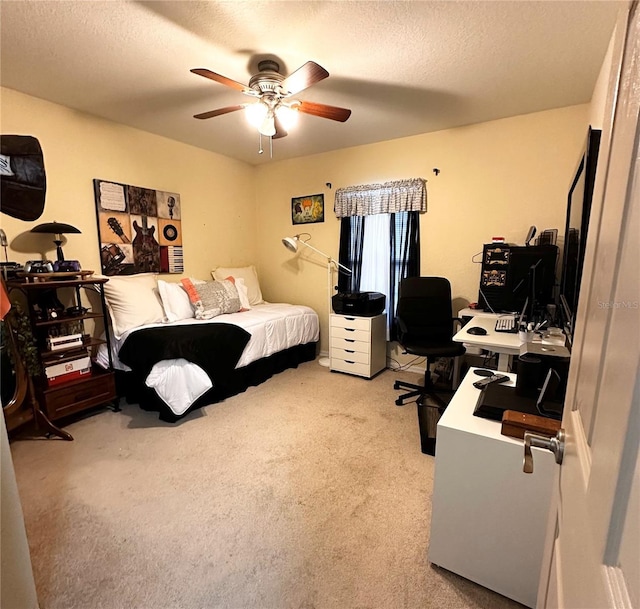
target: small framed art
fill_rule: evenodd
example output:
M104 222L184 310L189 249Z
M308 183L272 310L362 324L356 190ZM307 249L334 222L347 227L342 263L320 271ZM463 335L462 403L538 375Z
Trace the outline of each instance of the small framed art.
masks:
M292 222L294 225L298 224L315 223L324 222L324 194L316 194L305 196L292 198L291 203Z

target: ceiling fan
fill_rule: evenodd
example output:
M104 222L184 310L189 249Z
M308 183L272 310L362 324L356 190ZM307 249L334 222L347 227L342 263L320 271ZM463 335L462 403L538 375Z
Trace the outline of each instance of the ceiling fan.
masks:
M229 106L194 115L198 119L206 119L244 109L250 122L257 127L260 134L275 139L288 135L286 129L293 125L298 112L304 113L341 122L345 122L351 116L351 110L334 106L289 98L329 76L328 72L323 67L312 61L307 62L287 77L279 72L280 66L276 61L269 59L258 62L259 72L251 77L247 86L205 68L192 69L191 72L218 82L256 99L254 102Z

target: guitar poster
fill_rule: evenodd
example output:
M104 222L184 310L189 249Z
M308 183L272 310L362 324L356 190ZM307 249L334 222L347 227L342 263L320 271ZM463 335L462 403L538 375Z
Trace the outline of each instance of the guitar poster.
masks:
M96 206L102 271L104 275L128 275L147 272L184 273L182 239L180 194L155 190L113 182L94 179L94 190Z

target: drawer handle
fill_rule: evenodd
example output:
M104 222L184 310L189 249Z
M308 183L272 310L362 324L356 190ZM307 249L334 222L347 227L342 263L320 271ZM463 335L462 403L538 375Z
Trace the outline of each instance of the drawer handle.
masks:
M355 364L355 361L345 360L344 359L345 363L350 364Z
M347 342L353 343L356 342L355 339L343 339Z
M351 332L355 331L355 329L351 328L345 328L345 330Z
M352 350L346 350L346 349L344 350L348 353L353 353L356 351Z
M346 320L353 321L355 320L355 317L345 317Z

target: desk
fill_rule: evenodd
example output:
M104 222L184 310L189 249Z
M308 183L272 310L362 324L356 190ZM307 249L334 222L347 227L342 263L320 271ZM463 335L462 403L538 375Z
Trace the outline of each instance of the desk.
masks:
M522 470L524 452L523 441L500 435L501 423L472 415L480 392L471 385L478 377L471 368L438 423L430 539L428 557L431 562L530 607L535 607L552 488L557 466L551 452L534 448L534 474L524 474ZM511 380L508 384L513 386L516 376L509 373Z
M496 319L503 314L481 313L480 315L472 317L470 321L454 335L453 341L470 345L498 353L498 364L497 369L502 372L510 371L511 359L513 355L520 355L524 342L517 333L495 332L495 325ZM538 353L539 349L535 346L552 347L556 349L555 355L562 357L569 357L570 353L564 346L566 341L565 335L558 329L553 329L557 334L544 333L542 338L536 335L532 342L528 343L528 352ZM475 335L467 333L470 327L482 327L487 331L487 335Z
M481 315L475 316L462 328L453 336L453 341L470 345L498 353L498 371L508 371L510 366L511 357L514 355L519 355L522 342L517 333L495 332L495 323L499 315L495 314L486 313ZM487 331L487 335L474 335L468 333L468 329L472 327L482 327Z
M491 317L495 319L502 315L510 315L507 313L493 313L489 311L485 311L480 309L465 308L458 311L458 317L464 321L476 316L483 317Z

